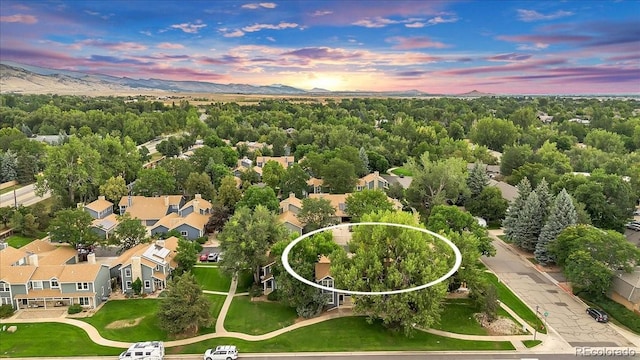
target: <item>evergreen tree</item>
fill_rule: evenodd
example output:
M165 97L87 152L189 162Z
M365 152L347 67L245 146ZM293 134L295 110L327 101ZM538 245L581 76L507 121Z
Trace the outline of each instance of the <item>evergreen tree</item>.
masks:
M17 179L17 156L15 152L8 150L0 159L0 182L7 182L12 181Z
M535 191L530 193L530 194L525 203L517 222L517 226L514 231L513 239L516 244L523 249L529 251L534 251L544 223L544 212L539 197Z
M530 181L525 177L520 182L517 186L518 190L518 194L517 196L508 208L506 216L502 223L505 230L505 234L509 239L513 240L514 232L518 227L518 222L521 212L524 207L526 200L532 191Z
M365 151L364 147L360 147L359 152L359 157L362 162L364 169L366 169L366 171L368 174L371 170L369 164L369 159L366 150Z
M467 184L471 192L471 198L474 198L479 195L482 191L489 183L489 178L486 173L486 166L480 162L476 162L467 179Z
M548 252L548 247L564 229L577 223L577 213L570 196L564 188L563 188L556 198L550 214L541 232L534 252L535 258L540 264L544 265L555 262L555 258Z
M543 213L543 219L546 221L550 213L552 206L554 203L554 195L550 192L547 181L543 178L540 182L538 186L534 190L538 196L541 206Z

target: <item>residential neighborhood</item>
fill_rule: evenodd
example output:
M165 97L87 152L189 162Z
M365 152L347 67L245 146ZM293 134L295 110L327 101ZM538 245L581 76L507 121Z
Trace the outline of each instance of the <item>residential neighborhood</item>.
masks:
M86 347L97 346L103 355L116 355L131 347L132 341L162 341L168 354L193 354L216 348L221 337L242 351L257 352L274 340L273 352L350 351L332 344L327 336L348 339L354 351L375 351L377 342L390 351L490 351L507 354L567 354L582 346L605 346L618 349L639 348L640 244L636 223L640 224L637 149L619 134L578 124L562 130L554 128L557 116L546 106L551 122L535 113L542 99L516 100L509 104L531 124L480 115L463 128L465 139L452 139L453 128L400 118L351 136L359 141L329 145L321 138L315 139L303 123L282 129L272 124L264 136L242 137L242 130L226 130L217 118L237 110L235 105L161 107L186 119L148 155L128 136L121 138L88 127L71 132L64 141L47 145L33 141L19 128L0 129L1 165L16 176L3 177L3 190L32 186L36 203L25 207L11 201L0 207L0 306L3 331L0 349L15 357L27 355L17 345L46 323L54 323L57 331L84 331L91 334ZM378 225L356 226L361 222L401 224L435 232L450 240L462 252L462 265L449 278L426 289L402 295L367 296L343 293L396 291L429 283L453 267L455 253L437 238L415 230ZM314 288L295 279L284 266L282 254L291 241L312 231L320 231L294 247L286 258L294 272L324 289ZM465 110L471 103L507 111L502 100L483 98L469 101L450 99L451 105ZM369 105L392 109L396 101L437 108L435 100L376 100ZM25 156L40 150L37 171L20 165L13 149ZM513 131L512 139L485 138L484 127ZM578 114L583 102L545 99ZM441 127L442 133L429 143L416 136ZM255 115L257 104L238 106L248 119ZM3 101L11 96L17 106L34 97L1 94ZM89 350L70 350L58 356L89 356ZM640 124L629 111L615 121ZM395 144L386 133L400 133L405 145ZM589 133L579 143L574 134L573 126ZM619 109L626 100L611 100L610 108ZM611 150L600 136L621 146ZM348 109L354 100L344 100L338 107ZM548 138L532 140L543 128ZM327 127L327 136L339 138L340 134ZM93 174L90 183L75 174ZM201 111L198 122L185 122ZM313 111L334 112L329 105ZM290 339L307 338L307 346ZM309 105L291 102L302 111ZM277 101L259 104L277 108Z

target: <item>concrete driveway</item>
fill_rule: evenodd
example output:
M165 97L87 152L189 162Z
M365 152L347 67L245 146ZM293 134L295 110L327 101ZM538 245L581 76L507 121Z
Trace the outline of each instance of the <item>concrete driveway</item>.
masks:
M598 323L586 313L586 306L574 296L566 292L534 268L530 262L524 259L506 244L499 240L493 242L497 252L495 257L483 257L482 261L510 288L530 307L535 310L538 305L541 319L545 318L543 314L547 313L546 321L550 327L557 331L562 338L574 347L585 346L599 346L603 347L614 346L634 346L634 343L640 343L640 337L636 336L633 343L626 338L611 325Z

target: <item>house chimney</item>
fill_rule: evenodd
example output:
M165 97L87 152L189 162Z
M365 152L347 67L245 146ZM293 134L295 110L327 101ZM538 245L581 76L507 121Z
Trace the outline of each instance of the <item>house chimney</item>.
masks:
M99 195L98 200L106 200L105 196L100 196Z
M32 254L28 256L28 264L34 266L38 267L39 266L38 261L38 255L36 254Z
M91 253L87 255L87 260L88 264L96 264L96 258L95 253Z
M161 239L159 239L155 241L155 244L158 246L164 247L165 243L165 240Z
M132 279L132 281L134 281L138 278L143 279L142 276L141 258L140 256L136 256L131 258Z
M80 202L78 204L77 202L77 207L78 209L82 209L84 206L84 204Z
M193 202L193 212L196 213L200 213L200 209L199 202L196 198Z
M132 197L130 194L128 197L128 207L131 207L132 205Z
M374 174L377 178L379 175L379 171L374 171Z
M294 192L290 192L289 195L289 199L295 198L296 197Z
M169 196L164 196L164 204L165 206L169 206Z
M201 194L195 194L194 197L196 199L201 199L201 197L202 199Z

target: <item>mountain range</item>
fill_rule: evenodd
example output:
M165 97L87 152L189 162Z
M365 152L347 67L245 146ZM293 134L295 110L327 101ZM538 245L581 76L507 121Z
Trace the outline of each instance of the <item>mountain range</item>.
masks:
M0 61L0 93L20 93L91 94L95 93L114 94L133 94L141 92L205 93L218 94L277 95L320 95L351 96L378 96L411 97L438 96L443 95L430 94L417 90L386 92L354 91L333 91L315 88L310 90L306 90L286 85L277 84L265 86L258 86L246 84L225 84L197 81L178 81L158 79L136 79L99 74L91 74L75 71L52 69L7 61ZM471 97L488 96L493 95L474 91L456 96Z

